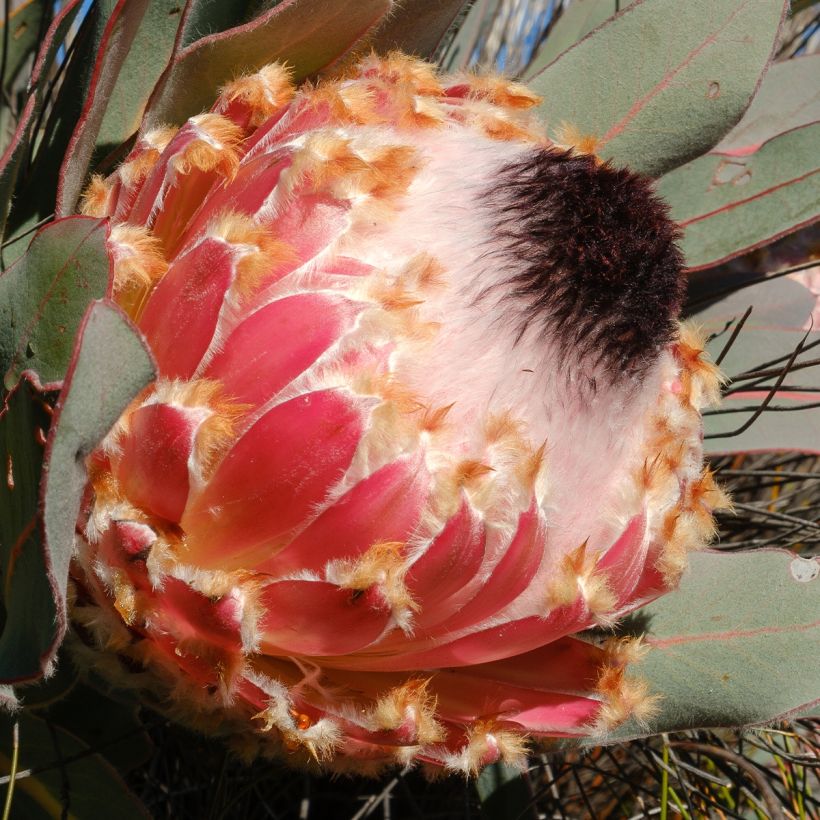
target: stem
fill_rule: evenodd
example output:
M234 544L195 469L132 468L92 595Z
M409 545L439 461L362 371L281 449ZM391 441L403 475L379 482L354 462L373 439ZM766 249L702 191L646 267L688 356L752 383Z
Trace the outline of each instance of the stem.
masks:
M19 756L19 722L15 721L13 728L13 737L12 741L13 745L8 787L3 811L2 820L9 820L17 772Z

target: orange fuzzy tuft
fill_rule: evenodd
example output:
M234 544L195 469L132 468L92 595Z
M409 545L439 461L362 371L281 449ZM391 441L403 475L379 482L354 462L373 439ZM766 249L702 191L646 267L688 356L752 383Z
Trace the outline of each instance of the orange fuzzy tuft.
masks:
M454 480L458 487L473 487L483 478L491 473L495 472L493 467L477 460L465 460L458 463L455 470Z
M229 83L220 90L221 103L220 107L229 102L240 102L246 105L251 113L249 122L252 127L257 127L279 110L289 104L296 92L291 80L292 70L279 63L273 63L263 67L256 74L242 76Z
M597 733L605 733L620 725L631 717L635 718L641 725L645 725L648 720L657 713L659 697L649 695L648 686L644 680L625 677L623 668L615 667L603 667L596 686L597 691L604 699L593 731Z
M607 581L605 572L596 568L597 556L588 550L588 544L585 540L577 549L565 556L548 588L548 607L553 608L572 605L581 597L591 613L603 623L608 622L608 614L614 609L616 601Z
M114 599L114 607L127 625L132 625L136 620L138 612L138 595L133 585L124 571L114 568L112 572L112 592Z
M693 505L700 504L710 511L719 510L732 511L732 503L728 494L715 481L714 473L708 467L703 470L699 479L693 483L690 489L690 498Z
M485 100L500 107L525 110L540 104L542 98L523 85L518 83L512 82L503 77L490 75L491 76L469 76L466 80L471 98Z
M81 197L80 212L84 215L101 218L110 215L110 197L113 187L111 183L100 175L94 174Z
M575 153L584 154L595 155L600 143L597 137L590 134L584 134L574 125L567 123L563 123L555 133L556 143L572 149Z
M429 691L429 679L411 679L400 686L392 689L385 695L379 698L371 714L371 719L379 731L399 731L407 734L409 742L426 745L440 742L445 734L443 727L435 720L436 698Z
M244 136L242 129L225 117L214 113L207 113L192 117L189 121L197 137L191 141L177 154L172 157L171 163L175 171L183 176L195 169L204 172L215 172L228 179L232 179L238 169L241 156L240 146Z
M326 111L332 124L336 125L359 124L377 124L385 120L377 111L371 90L357 85L349 85L336 81L324 81L313 87L307 86L300 93L299 102L317 111Z
M644 642L643 637L614 637L606 640L604 646L608 664L623 667L643 660L650 650L649 646Z
M121 165L116 172L125 187L130 188L141 183L155 165L164 150L178 131L179 129L163 126L148 132L140 138L135 149L128 160Z
M436 74L434 66L419 59L397 51L393 51L382 57L372 54L360 61L357 71L360 76L367 77L377 77L393 85L407 85L415 95L438 97L444 95L444 90Z
M114 262L114 277L113 284L114 296L119 305L134 319L138 318L141 308L154 286L164 275L168 267L162 252L162 245L145 227L120 224L112 228L109 242Z
M725 380L717 366L709 360L704 348L704 336L702 331L691 323L681 323L679 338L674 350L681 365L681 381L683 386L682 395L697 409L707 406L717 406L720 402L722 385Z
M498 414L494 414L489 417L485 429L485 436L488 443L496 443L506 439L512 439L518 441L524 439L524 424L520 419L516 419L508 412Z
M547 446L546 441L542 445L528 454L517 467L517 472L519 479L524 487L531 491L535 488L539 476L542 472L545 465L545 458Z
M522 732L506 727L494 719L484 719L475 722L468 730L468 742L460 754L447 761L449 767L458 769L467 775L476 776L487 765L500 761L514 768L523 769L526 765L528 743L527 738Z
M371 589L376 590L402 626L409 626L409 614L417 609L417 605L410 594L405 584L405 577L408 567L406 556L406 544L402 542L385 542L373 544L359 559L344 559L335 563L332 573L337 579L340 587L363 593Z
M434 408L430 407L424 409L419 425L420 429L429 433L435 432L442 429L446 423L446 418L450 411L454 407L454 403L443 406Z
M274 238L266 227L255 222L251 217L232 211L226 211L214 220L206 231L209 236L217 237L237 248L239 255L236 265L236 277L233 287L242 298L247 298L263 284L265 279L285 265L295 262L297 258L295 250L285 242Z
M443 287L445 283L445 272L443 266L436 258L425 252L421 252L416 254L404 265L399 274L399 278L410 283L421 290Z

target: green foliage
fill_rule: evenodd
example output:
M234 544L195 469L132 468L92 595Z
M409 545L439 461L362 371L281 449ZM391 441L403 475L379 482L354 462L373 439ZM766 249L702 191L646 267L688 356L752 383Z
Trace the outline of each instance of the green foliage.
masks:
M635 0L573 0L550 29L549 35L537 52L526 73L527 76L534 76L565 51L611 17L631 4Z
M429 58L434 55L453 21L468 1L462 0L404 0L389 16L375 34L369 44L377 53L385 53L391 50L398 50L424 58Z
M820 600L820 560L805 559L783 550L759 550L742 553L709 552L691 555L691 569L684 577L678 590L637 611L632 624L637 634L645 632L650 650L643 660L631 666L629 672L646 680L659 697L657 713L642 724L632 719L606 736L608 743L665 732L704 727L756 726L801 713L817 702L820 676L820 625L816 619ZM585 745L597 745L601 738L585 741Z
M62 630L57 623L59 601L63 600L64 592L50 576L38 517L39 486L46 432L50 421L47 407L36 389L27 381L22 381L7 399L5 408L0 417L0 445L6 474L0 484L0 611L3 620L0 635L0 680L7 683L36 679L45 671L56 643L62 638ZM13 699L13 693L8 692L7 699Z
M307 0L294 0L294 2L278 4L248 23L198 40L191 45L174 53L171 64L159 83L148 105L147 118L149 125L178 124L212 105L216 89L240 74L253 71L272 61L284 61L294 68L294 80L299 82L349 54L365 36L381 23L391 8L391 0L365 0L352 4L338 0L317 4Z
M481 802L481 815L484 820L507 820L507 818L518 818L522 820L536 820L538 815L534 807L532 789L529 780L519 770L504 763L497 763L485 768L476 779L475 787Z
M137 132L145 105L171 54L176 36L182 9L178 0L152 0L147 5L126 55L115 86L102 105L104 115L96 141L96 153L101 159ZM235 4L212 3L211 7L230 7Z
M55 211L58 216L65 216L74 212L86 180L86 172L96 145L98 135L115 90L124 87L117 81L129 54L133 54L132 45L148 6L148 0L133 0L126 4L114 4L109 1L96 4L95 13L86 20L84 36L80 36L78 46L85 54L77 55L71 60L69 72L85 73L85 82L79 83L68 81L61 91L57 105L66 104L72 108L66 119L66 142L57 148L50 147L44 153L48 159L54 159L46 165L56 164L55 172L46 174L46 179L58 179L57 199ZM120 142L131 134L120 129L117 133ZM133 101L139 108L138 89ZM140 79L151 81L150 73ZM77 89L82 89L84 93L77 95Z
M710 0L694 0L682 4L674 0L638 0L530 79L530 85L544 97L540 112L554 131L566 122L599 140L601 156L656 177L707 151L717 143L742 116L771 57L778 30L787 5L779 0L756 3L738 0L716 4Z
M33 142L41 141L43 136L37 133L40 123L40 118L49 88L49 79L59 52L62 47L80 8L80 0L74 0L65 6L51 24L42 41L29 82L29 89L27 102L18 120L13 136L0 165L0 237L6 237L6 223L11 207L13 194L21 188L20 183L25 177ZM27 199L40 193L29 190L27 196L20 197L24 207Z
M39 44L40 27L48 14L51 3L46 0L32 0L21 5L12 11L9 20L9 30L7 36L3 30L5 26L5 21L0 21L0 37L7 37L7 50L3 87L9 90L13 80L23 67L24 63Z
M758 149L768 140L790 130L820 121L820 84L817 80L820 75L820 54L812 54L773 64L766 73L756 94L741 121L714 149L714 153L743 155Z
M553 132L566 122L601 140L601 156L655 176L684 230L684 248L691 268L706 268L818 219L819 97L816 86L817 55L771 66L755 100L748 104L767 69L787 2L636 0L617 4L610 0L576 0L558 21L528 74L544 99L541 111ZM277 58L292 65L297 82L340 64L366 44L430 56L464 3L378 0L221 3L199 0L186 3L105 0L96 4L65 64L66 82L51 106L48 93L81 3L70 1L48 30L32 78L32 89L0 166L0 227L16 197L9 224L18 236L50 213L70 214L89 173L99 162L119 157L147 107L149 124L178 123L210 106L218 86ZM80 497L86 480L82 459L100 441L130 399L154 376L149 356L121 313L102 299L110 285L104 225L78 216L40 231L23 257L0 277L0 368L8 394L0 418L0 456L13 466L13 482L0 482L0 681L35 680L52 661L66 625L65 589ZM804 709L816 696L818 646L816 566L785 553L766 550L757 554L697 554L680 590L637 612L634 622L647 625L653 650L636 669L662 697L658 714L646 725L626 724L607 741L697 726L756 725ZM795 390L777 376L797 345L818 340L802 330L815 299L798 283L779 279L718 299L698 315L720 352L730 327L751 303L756 308L723 363L738 387L726 397L725 412L707 416L707 447L713 452L820 448L820 415L767 411L738 437L725 436L745 423L768 390L779 386L778 407L804 407L816 399L820 378L815 370L802 371ZM80 816L144 816L111 768L89 750L133 728L134 714L113 705L97 707L95 693L76 687L71 677L40 690L41 719L29 713L20 716L22 766L36 773L18 782L12 817L60 816L67 774L72 810ZM528 785L503 767L492 767L478 782L486 817L521 814L529 803ZM33 1L11 17L12 32L27 27L10 42L7 79L17 71L38 40L33 35L51 4ZM53 424L37 381L62 390ZM2 718L0 755L9 755L11 718ZM42 481L43 436L50 424L48 473ZM114 756L125 770L136 758L120 745ZM48 725L45 718L73 728L83 739ZM50 704L64 688L70 695L59 707ZM0 686L0 700L13 701L11 688ZM26 247L21 241L6 253L6 261Z
M816 358L816 349L810 346L820 343L820 330L806 331L816 299L803 285L788 278L774 278L734 292L717 299L696 315L697 321L712 338L707 348L716 359L728 343L730 334L749 308L753 308L720 364L730 380L721 408L705 414L706 447L711 454L734 452L777 450L785 449L809 452L820 450L820 415L816 407L820 385L820 369L801 365ZM765 410L740 435L726 436L745 426L768 394L777 385L778 389ZM791 373L778 385L781 374L800 344L805 352L795 358L790 367ZM810 411L796 415L796 410L810 406Z
M33 371L43 383L58 385L66 372L81 318L89 302L104 295L108 286L110 265L105 243L107 228L103 221L86 217L75 217L43 228L35 237L27 253L13 266L0 276L0 369L6 389L11 389L25 370Z
M154 751L154 747L145 731L136 702L116 700L83 682L76 682L62 697L42 706L32 701L50 681L46 681L31 692L27 687L20 692L26 709L68 731L87 744L90 749L99 750L107 762L114 766L121 774L125 774L148 761ZM67 658L62 658L58 667L58 675L65 669L77 675L72 665Z
M0 496L4 512L11 510L9 530L1 532L6 618L0 639L4 643L0 681L6 683L35 678L51 663L66 629L66 592L69 564L74 545L74 530L86 477L83 460L114 423L132 397L155 376L148 352L117 308L105 302L95 302L84 317L48 437L48 469L38 491L42 453L34 434L43 420L35 414L34 396L30 388L19 387L11 398L21 397L3 414L3 464L11 456L14 466L14 490Z
M671 203L672 215L684 230L682 245L689 267L696 269L716 264L814 221L820 216L820 206L818 174L820 170L820 122L787 131L766 141L758 150L746 155L725 155L711 153L673 171L661 179L658 190Z

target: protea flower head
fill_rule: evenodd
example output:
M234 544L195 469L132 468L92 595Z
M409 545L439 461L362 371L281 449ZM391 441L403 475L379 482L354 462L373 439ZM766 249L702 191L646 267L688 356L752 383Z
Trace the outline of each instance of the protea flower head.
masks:
M93 182L85 199L85 212L110 218L115 297L148 340L161 377L133 402L89 462L90 478L75 569L75 622L86 643L106 650L101 667L117 682L140 687L155 705L200 728L233 736L247 752L285 752L295 761L361 771L416 760L470 773L492 761L520 762L525 739L597 734L652 707L646 688L624 671L640 644L584 640L574 634L614 620L676 585L690 552L712 535L712 509L723 501L702 461L700 407L717 393L717 377L693 332L676 324L683 284L674 228L644 178L598 161L585 144L553 145L527 110L537 101L526 88L495 78L441 78L425 63L397 54L367 58L340 80L293 89L283 66L272 65L223 89L214 107L178 129L147 128L116 173Z

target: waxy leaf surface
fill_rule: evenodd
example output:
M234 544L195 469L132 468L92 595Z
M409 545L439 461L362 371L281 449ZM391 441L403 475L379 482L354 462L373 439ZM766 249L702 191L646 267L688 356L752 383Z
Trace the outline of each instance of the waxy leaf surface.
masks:
M82 108L67 144L60 169L57 196L57 214L61 217L74 211L86 181L87 171L104 125L106 130L101 138L113 148L137 130L147 98L167 60L176 30L180 7L163 2L150 3L146 0L120 0L105 14L105 4L101 4L98 25L86 41L90 49L82 63L88 62L93 68L88 78L86 94L80 95ZM142 25L150 11L149 19Z
M701 154L715 145L742 116L772 55L780 23L789 4L775 0L728 0L718 3L708 0L637 0L582 40L533 77L529 84L545 98L539 112L554 132L566 122L599 140L599 153L604 157L655 177Z
M0 600L4 617L0 638L0 683L13 683L40 678L45 669L62 632L57 624L58 611L56 600L65 594L50 576L38 516L38 490L43 460L46 433L50 422L48 409L36 388L24 379L7 398L0 414L0 450L4 474L0 486ZM13 701L13 692L8 692L8 699Z
M64 594L74 545L75 529L81 498L87 479L84 463L85 458L110 429L130 401L155 376L150 354L120 310L110 303L98 301L92 304L83 319L66 378L55 411L46 451L48 466L41 483L42 527L49 571L55 589L61 597L57 598L57 629L64 633L66 618Z
M645 625L650 650L644 659L630 667L632 673L647 680L653 693L660 695L658 714L643 727L631 720L606 736L607 743L665 732L706 727L732 727L760 725L803 711L820 700L820 564L817 559L804 559L784 550L762 549L738 553L706 552L690 556L690 567L678 590L637 611L633 617L640 632Z
M42 41L29 81L29 97L21 115L10 143L0 161L0 238L5 236L6 221L12 204L11 199L26 158L44 98L46 87L54 64L82 4L82 0L71 0L59 12L50 25Z
M12 3L13 8L10 15L7 42L6 70L3 79L4 86L8 85L22 67L25 61L37 45L40 26L49 5L54 5L45 0L30 0L22 3ZM5 20L0 19L0 37L4 37Z
M109 261L105 245L107 227L101 220L76 216L48 225L35 236L26 254L0 277L0 368L6 389L12 388L24 371L34 371L43 385L58 385L64 376L69 362L77 329L89 302L106 294L109 281Z
M535 75L565 51L600 25L630 4L633 0L593 0L575 0L565 8L558 19L550 28L546 39L538 50L532 62L525 73L525 77L530 77Z
M329 0L320 4L305 0L284 0L246 24L207 36L176 52L169 67L163 75L148 104L148 121L150 125L182 123L189 117L211 107L218 88L243 73L250 73L271 62L284 61L293 68L293 79L298 83L345 56L382 21L391 8L391 0L360 0L354 4L337 0Z
M812 54L773 64L766 73L760 86L744 116L734 129L713 149L713 153L741 156L755 151L771 138L805 125L820 121L820 54Z
M377 53L383 54L393 50L399 50L429 60L433 58L442 39L461 10L466 5L466 0L404 0L389 16L376 32L370 44Z
M751 306L752 311L721 363L721 368L731 381L720 408L706 411L704 417L706 451L711 454L788 450L820 452L820 373L820 366L800 366L818 359L818 347L810 347L820 341L820 330L810 330L812 312L816 310L817 299L803 284L788 277L777 277L739 290L716 301L692 316L711 338L706 347L713 359L721 355L733 329ZM799 344L806 349L797 356L789 372L764 411L740 435L728 435L744 426L763 402ZM765 373L761 378L743 378L744 374ZM735 284L742 282L743 273L736 273ZM720 277L728 285L732 277ZM705 271L699 276L708 278L709 272Z
M670 203L672 216L683 229L682 247L689 267L696 270L720 263L814 222L820 217L820 121L785 132L770 139L752 153L738 156L710 153L664 176L659 182L658 191Z

